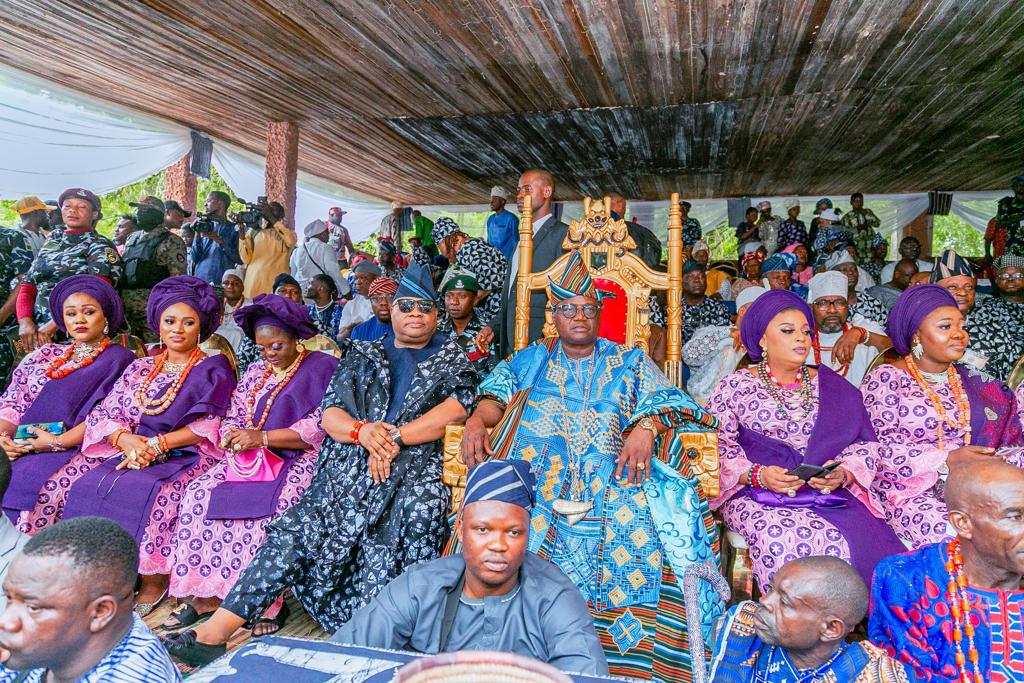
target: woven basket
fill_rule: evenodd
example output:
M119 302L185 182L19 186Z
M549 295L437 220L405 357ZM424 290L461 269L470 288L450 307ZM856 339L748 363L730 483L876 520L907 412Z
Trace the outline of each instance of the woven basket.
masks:
M393 680L398 683L572 683L571 678L549 665L531 658L509 653L478 651L465 651L453 653L445 653L417 660L406 665L397 672Z

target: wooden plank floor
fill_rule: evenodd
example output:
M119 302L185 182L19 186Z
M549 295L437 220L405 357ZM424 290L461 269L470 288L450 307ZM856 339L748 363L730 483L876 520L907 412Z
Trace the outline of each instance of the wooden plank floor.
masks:
M280 636L325 640L329 638L329 634L325 633L305 611L295 597L289 591L286 601L290 610L290 614L283 628L274 635ZM168 632L160 627L176 605L173 600L167 599L144 620L157 635L164 635ZM228 644L228 651L234 650L245 644L252 637L251 630L240 629L233 635ZM183 674L193 673L194 669L178 664L179 668Z

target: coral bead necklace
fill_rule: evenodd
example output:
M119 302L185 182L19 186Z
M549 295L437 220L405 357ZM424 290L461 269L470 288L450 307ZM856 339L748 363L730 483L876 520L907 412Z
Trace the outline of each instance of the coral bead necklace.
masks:
M198 346L191 353L183 366L167 362L167 351L162 352L156 359L153 367L140 384L135 395L136 401L144 414L151 416L161 414L173 403L192 368L205 356ZM177 375L172 383L160 398L152 400L147 397L147 393L156 377L164 371Z
M64 352L47 366L45 373L48 379L59 379L67 376L76 370L86 367L94 362L97 357L112 343L108 337L98 344L88 344L81 342L73 341Z
M256 419L255 410L256 397L274 372L273 367L268 364L258 382L248 394L246 414L249 422L249 429L258 431L262 429L269 415L272 406L277 396L285 387L296 373L309 351L303 347L296 359L286 371L281 380L269 395L258 423Z
M910 353L904 357L908 371L932 405L938 417L937 436L939 450L944 448L946 433L955 433L961 429L964 433L964 445L971 445L970 404L959 375L953 364L950 364L946 372L949 387L956 404L957 414L957 420L952 419L948 414L939 396L930 382L926 381Z

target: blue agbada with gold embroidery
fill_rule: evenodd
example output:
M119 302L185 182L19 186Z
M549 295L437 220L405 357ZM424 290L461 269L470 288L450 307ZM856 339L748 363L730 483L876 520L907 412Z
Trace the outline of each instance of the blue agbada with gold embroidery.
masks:
M498 365L479 387L479 398L495 400L506 410L491 436L496 456L528 461L537 483L529 549L554 562L572 579L591 607L613 674L649 677L653 660L679 673L681 681L690 674L689 652L681 643L686 627L681 588L683 572L690 563L718 562L713 525L707 505L695 482L681 473L682 447L676 431L713 431L716 421L671 383L643 351L598 338L593 356L580 362L569 359L556 339L539 341ZM669 455L651 459L651 478L641 488L615 479L616 461L624 445L625 433L647 415L674 429L658 439L671 439L654 452ZM581 520L572 523L552 508L558 498L578 498L593 505ZM700 588L705 632L724 608L706 583ZM580 491L571 492L573 455L578 458Z

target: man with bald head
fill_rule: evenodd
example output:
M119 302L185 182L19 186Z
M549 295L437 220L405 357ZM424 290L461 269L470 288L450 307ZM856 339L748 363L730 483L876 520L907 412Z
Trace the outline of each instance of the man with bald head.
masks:
M916 551L884 559L877 567L874 578L869 631L870 639L915 670L919 678L928 681L1001 683L1024 680L1024 591L1021 584L1024 574L1024 471L995 457L982 455L976 461L952 469L946 482L945 497L953 539L921 547Z
M711 679L713 683L795 683L807 681L834 681L838 683L892 683L909 681L903 667L869 642L848 643L847 638L868 611L868 591L857 571L843 560L834 557L810 556L789 561L774 575L773 590L756 603L748 601L733 607L726 616L724 626L719 632L712 661Z
M531 197L533 239L532 246L532 271L537 272L548 268L563 254L562 245L567 233L568 225L555 217L551 210L555 186L554 178L547 170L534 168L526 171L519 178L517 193L517 203L521 217L525 196ZM519 248L513 252L501 294L501 310L480 333L479 339L486 344L493 339L497 341L499 358L511 352L514 340L516 281L519 270ZM529 327L529 342L541 338L545 319L546 296L542 290L531 293Z

